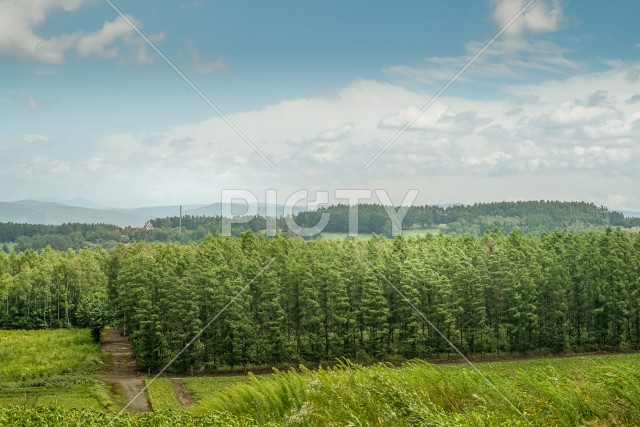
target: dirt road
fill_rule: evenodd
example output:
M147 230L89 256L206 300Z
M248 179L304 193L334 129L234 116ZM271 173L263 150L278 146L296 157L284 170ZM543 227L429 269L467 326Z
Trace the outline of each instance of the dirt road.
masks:
M187 392L185 388L181 378L171 378L170 380L173 387L176 393L184 408L188 409L193 406L193 401L191 397Z
M101 350L105 360L108 364L108 370L103 373L103 377L109 384L113 385L124 394L129 402L137 396L144 387L144 381L146 376L138 374L135 363L132 356L131 346L126 337L122 336L119 330L109 328L105 328L102 332L101 337ZM139 395L130 405L127 409L131 412L147 412L151 411L151 407L146 392Z

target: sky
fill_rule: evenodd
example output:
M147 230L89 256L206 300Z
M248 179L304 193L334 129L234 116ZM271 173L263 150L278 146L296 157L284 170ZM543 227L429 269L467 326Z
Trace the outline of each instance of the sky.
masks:
M415 203L434 204L526 200L587 201L617 209L640 211L640 35L637 24L640 6L638 0L536 0L516 19L527 0L376 1L296 0L257 1L77 0L0 0L0 201L88 199L101 206L124 208L216 202L225 189L246 189L263 201L267 190L276 190L280 204L298 190L309 190L309 199L324 190L334 202L337 189L384 189L397 206L411 189L419 190Z

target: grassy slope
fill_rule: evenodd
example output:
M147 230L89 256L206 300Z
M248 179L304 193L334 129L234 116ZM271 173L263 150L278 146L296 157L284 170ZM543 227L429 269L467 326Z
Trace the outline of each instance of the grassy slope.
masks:
M300 374L290 372L268 377L255 378L248 384L231 385L224 393L213 393L193 408L194 413L206 413L210 411L223 411L235 414L251 414L260 422L307 425L343 425L351 423L358 425L463 425L579 425L587 423L598 425L640 425L640 355L629 355L548 359L480 364L480 369L511 403L498 394L481 376L467 366L438 366L418 362L401 369L394 369L382 365L368 368L350 367Z
M610 356L593 356L484 363L476 365L510 402L505 401L479 374L465 365L433 365L418 361L400 369L381 365L365 368L357 366L340 366L334 369L300 373L285 372L274 375L183 379L185 387L197 404L189 411L181 410L179 401L168 379L162 379L151 385L149 393L155 408L172 412L124 415L111 425L329 425L466 425L470 426L521 425L640 425L640 354ZM99 354L86 331L0 331L0 425L109 425L114 413L104 413L108 394L95 375ZM23 365L28 377L21 372ZM63 408L77 408L69 412Z
M88 330L8 331L0 330L0 408L16 405L26 407L49 406L53 405L65 408L84 408L102 410L112 405L110 396L103 383L96 378L101 365L99 347L91 338Z

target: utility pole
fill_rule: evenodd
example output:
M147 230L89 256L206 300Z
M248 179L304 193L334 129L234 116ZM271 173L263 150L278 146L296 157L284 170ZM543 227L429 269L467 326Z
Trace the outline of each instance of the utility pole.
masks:
M183 233L182 232L182 205L180 205L179 211L180 209L179 220L179 227L180 229L179 234Z

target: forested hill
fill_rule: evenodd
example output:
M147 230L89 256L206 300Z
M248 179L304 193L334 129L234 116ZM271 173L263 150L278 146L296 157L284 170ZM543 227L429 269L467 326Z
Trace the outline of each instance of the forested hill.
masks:
M448 234L469 234L480 236L495 229L507 234L517 228L525 234L541 235L556 230L573 233L615 226L628 228L640 226L640 218L626 217L620 212L610 211L606 208L583 202L531 201L482 203L470 205L453 205L445 207L435 205L413 206L407 211L402 224L403 230ZM0 249L9 250L43 249L48 246L58 250L89 248L94 247L111 248L119 242L152 241L160 242L173 241L185 243L201 241L206 235L221 233L223 218L218 216L185 215L182 219L182 231L179 227L180 220L178 216L152 219L155 230L147 230L136 228L121 228L113 225L91 224L36 225L32 224L0 223ZM323 232L345 234L349 232L349 207L345 205L336 205L316 210L296 213L292 219L301 227L311 227L318 224L323 214L330 213L330 220ZM384 206L372 204L360 204L358 208L358 233L366 235L375 234L392 236L391 221ZM261 234L266 228L266 219L259 215L247 222L233 224L232 233L236 236L248 229ZM277 227L280 232L290 233L287 223L284 218L278 218Z
M525 233L540 234L556 230L575 231L612 226L632 227L640 225L640 218L625 218L620 212L611 212L605 207L598 207L592 203L578 202L534 201L482 203L470 205L453 205L446 207L428 205L411 207L403 222L403 229L440 227L444 233L461 234L467 233L481 235L496 228L507 234L517 227ZM379 205L359 205L359 231L366 233L374 232L387 235L391 234L391 223L383 207ZM304 212L295 216L296 223L309 226L316 223L323 212L331 212L331 219L326 231L335 232L348 232L348 207L343 204L312 212Z
M482 235L497 228L506 235L516 228L527 234L538 235L556 230L575 232L605 228L609 226L619 226L627 228L640 226L640 218L627 218L621 212L610 211L605 207L599 207L592 203L580 202L534 201L482 203L470 205L453 205L446 207L435 205L414 206L410 207L404 218L402 226L403 230L420 229L432 229L448 234L465 234ZM330 213L330 220L324 231L331 233L349 233L349 209L347 205L339 204L316 210L297 213L292 218L300 227L312 227L320 222L322 214ZM384 206L373 204L358 204L358 234L379 234L391 236L391 221ZM201 217L187 216L181 221L186 230L207 229L214 234L221 230L221 217ZM179 227L179 216L153 220L155 225L164 228ZM248 227L257 232L265 229L265 218L259 218L243 227L238 224L237 230L238 234ZM278 219L278 230L287 231L288 227L284 219Z
M467 232L477 235L481 235L497 226L505 234L517 227L526 233L537 234L547 233L557 230L576 232L608 226L635 227L640 225L640 218L627 218L620 212L610 211L604 206L599 207L592 203L578 202L534 201L522 201L518 202L506 202L484 203L464 206L460 205L451 206L447 208L448 233L462 233Z

